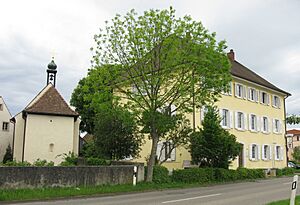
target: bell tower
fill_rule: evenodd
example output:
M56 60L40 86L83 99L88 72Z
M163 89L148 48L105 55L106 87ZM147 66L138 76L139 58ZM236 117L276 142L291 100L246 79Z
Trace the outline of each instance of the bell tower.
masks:
M47 75L47 86L49 83L53 84L54 88L56 84L56 77L57 69L56 71L57 66L54 61L54 57L52 57L52 59L50 63L48 64Z

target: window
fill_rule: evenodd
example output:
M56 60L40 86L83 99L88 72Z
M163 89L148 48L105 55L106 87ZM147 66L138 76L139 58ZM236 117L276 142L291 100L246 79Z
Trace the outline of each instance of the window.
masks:
M297 136L297 141L299 141L300 136Z
M259 149L257 144L251 144L249 150L250 154L249 152L249 156L250 160L255 161L253 160L258 160L259 158Z
M164 141L166 142L162 142L158 143L157 149L157 153L156 154L159 161L175 161L176 159L176 149L171 141Z
M236 128L240 130L244 130L245 128L245 117L244 113L240 112L236 112L236 117L235 115L236 119Z
M273 123L274 133L279 133L280 131L280 121L278 119L274 119Z
M263 117L262 120L262 131L266 133L268 132L268 118L267 117Z
M269 145L263 145L262 148L262 159L265 160L270 160L271 158L272 153L271 155L271 149Z
M0 111L3 111L3 104L0 104Z
M280 101L279 97L274 95L273 98L273 107L280 108Z
M241 98L245 97L244 96L244 86L240 84L236 84L235 89L235 96Z
M54 144L52 143L50 143L49 146L49 152L53 152L54 148Z
M257 116L253 114L250 114L249 121L249 127L250 131L257 131Z
M203 121L206 114L208 110L207 107L203 106L200 111L200 121L202 122Z
M261 103L264 104L269 105L269 95L265 92L261 92Z
M3 122L2 126L2 130L5 131L9 131L9 123L7 122Z
M275 147L275 160L283 160L283 148L281 146L277 145Z
M230 126L230 114L229 110L225 109L222 109L222 115L221 120L222 118L221 124L223 128L229 128Z
M249 88L249 94L248 99L251 101L256 102L258 99L257 93L256 89L252 88Z
M228 85L227 89L223 89L225 90L221 93L223 94L226 95L232 95L232 83L231 81Z

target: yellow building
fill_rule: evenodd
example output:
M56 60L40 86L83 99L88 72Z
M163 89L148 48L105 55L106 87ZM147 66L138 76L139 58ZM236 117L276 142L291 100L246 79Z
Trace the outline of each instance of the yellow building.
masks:
M231 168L243 167L250 168L282 168L287 166L285 132L286 128L285 123L285 99L291 94L280 89L255 73L235 60L233 49L227 54L232 64L231 71L232 77L232 81L230 85L230 91L227 93L223 93L221 98L216 104L220 111L220 115L222 119L221 126L236 136L237 141L241 143L243 148L239 156L231 164ZM191 157L189 151L182 147L177 147L172 153L169 159L163 165L170 169L178 169L190 166L191 162ZM188 118L195 127L200 127L205 114L205 107L187 116ZM151 146L151 142L147 141L143 146L141 153L141 157L134 161L144 162L150 152ZM159 155L162 144L167 142L160 142L157 151L157 155Z
M79 125L80 121L78 113L72 110L59 93L55 87L56 75L56 66L53 60L48 66L47 75L47 86L28 104L24 110L15 116L14 116L12 120L15 124L13 139L13 156L16 161L27 161L32 163L38 159L52 161L56 164L60 163L62 161L62 157L58 157L58 155L71 152L78 154L79 142Z

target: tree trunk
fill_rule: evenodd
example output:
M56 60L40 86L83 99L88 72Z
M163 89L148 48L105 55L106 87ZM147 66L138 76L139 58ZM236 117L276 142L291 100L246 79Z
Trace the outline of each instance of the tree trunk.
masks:
M149 160L147 166L147 172L146 181L148 182L152 182L153 176L153 168L155 164L155 159L156 153L158 142L158 134L156 132L152 132L151 134L152 142L152 146Z

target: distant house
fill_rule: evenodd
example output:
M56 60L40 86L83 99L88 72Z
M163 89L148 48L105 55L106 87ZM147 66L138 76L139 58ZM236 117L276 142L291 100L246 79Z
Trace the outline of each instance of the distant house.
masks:
M79 143L79 125L80 121L78 113L71 109L70 107L59 93L55 87L56 77L56 66L53 60L48 66L47 73L47 84L37 96L26 106L24 110L12 118L12 120L15 124L13 156L18 161L24 161L33 162L39 159L55 162L56 165L62 161L62 157L57 156L65 153L72 152L78 155Z
M291 129L293 130L288 130L287 133L287 138L288 152L288 156L291 161L293 158L292 156L293 150L295 147L299 147L300 145L300 130L296 129Z
M14 127L12 123L10 121L11 115L2 97L0 96L0 138L0 162L2 162L4 155L8 146L8 145L12 146L13 132Z

